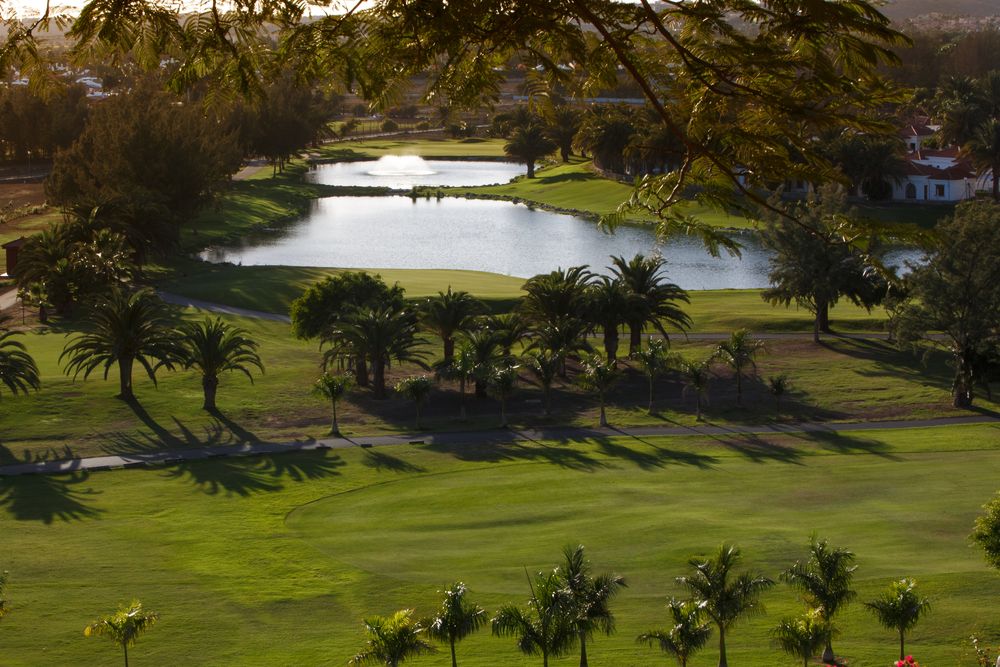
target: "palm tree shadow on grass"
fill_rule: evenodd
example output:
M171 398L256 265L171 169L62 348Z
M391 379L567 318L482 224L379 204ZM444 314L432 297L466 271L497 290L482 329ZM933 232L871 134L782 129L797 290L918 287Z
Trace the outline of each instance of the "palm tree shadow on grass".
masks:
M777 444L758 434L740 434L726 437L716 436L708 436L720 445L739 454L752 462L757 463L777 462L798 465L805 465L802 461L803 453L794 447Z
M166 478L187 481L209 496L223 493L245 497L260 493L271 493L281 491L285 486L286 481L298 482L306 479L315 480L342 474L338 470L347 464L337 455L330 455L325 452L297 452L293 454L277 454L252 458L242 457L184 462L175 465L162 473Z
M89 479L89 473L81 471L68 474L6 477L0 478L0 506L5 508L19 521L40 521L48 525L57 519L63 521L90 519L99 517L104 511L95 508L87 502L101 493L90 488L84 488L80 486Z
M366 449L365 456L361 461L363 465L373 468L380 472L387 471L401 473L420 473L427 472L426 468L416 465L394 456L382 452Z
M575 448L573 442L565 441L556 445L539 443L533 440L519 440L521 441L467 444L431 443L420 446L429 451L450 455L459 460L494 463L516 461L543 462L574 470L589 472L601 468L610 467L607 463Z
M25 448L23 451L23 457L19 458L9 449L0 442L0 466L15 465L48 461L65 460L76 458L74 451L70 446L66 445L58 449L54 448L50 448L44 452L33 452L29 449Z
M804 442L817 444L821 449L835 452L839 454L867 454L894 461L902 460L901 457L889 453L889 448L885 443L857 434L851 434L843 432L828 431L820 432L805 432L793 434Z
M632 439L647 446L651 451L642 451L605 439L596 440L598 447L603 454L611 459L627 461L644 470L660 469L670 465L688 465L697 467L701 469L710 469L718 462L718 458L708 455L674 450L654 445L636 437ZM629 437L622 433L622 437Z

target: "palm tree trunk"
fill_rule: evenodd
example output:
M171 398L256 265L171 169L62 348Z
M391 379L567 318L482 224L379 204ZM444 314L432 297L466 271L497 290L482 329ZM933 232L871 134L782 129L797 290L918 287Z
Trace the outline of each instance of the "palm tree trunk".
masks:
M527 179L534 179L534 169L535 165L533 160L526 160L527 170Z
M581 648L581 652L580 667L588 667L588 662L586 648L586 634L580 631L579 636Z
M445 364L450 364L452 360L454 355L454 351L455 343L454 338L450 337L443 337L444 356L444 360Z
M822 655L822 660L825 664L829 665L833 664L835 660L835 656L830 642L827 642L826 646Z
M607 426L607 422L606 418L605 409L604 393L601 391L600 400L600 426Z
M119 398L130 400L134 399L134 395L132 387L132 375L133 357L121 357L119 360L120 384L120 393Z
M700 394L696 396L696 420L701 421L701 401Z
M654 391L654 381L653 376L651 373L649 376L649 401L648 414L653 416Z
M477 379L475 382L475 394L476 398L487 398L486 385L485 381Z
M720 655L719 660L718 667L728 667L726 655L725 636L725 628L720 625L719 630L720 637L719 646Z
M904 640L904 630L900 628L900 661L903 661L905 659Z
M219 379L215 376L205 376L202 381L204 396L204 400L203 409L209 411L216 410L216 404L215 400L216 396L217 388L219 384Z
M631 322L628 324L630 333L629 348L630 359L641 346L641 325L637 322Z
M363 358L358 358L355 363L355 376L356 382L359 387L369 387L368 376L368 372L366 360Z
M465 379L463 377L460 381L461 404L460 417L460 421L464 422L467 420L466 409Z
M737 385L736 408L743 408L742 393L741 378L741 374L738 370L736 374Z
M617 326L613 327L604 327L604 346L607 360L613 365L616 365L617 357L617 351L619 346L618 337L618 331Z
M125 662L125 667L128 667L127 647L127 646L123 646Z
M453 639L450 643L451 656L452 660L452 667L457 667L457 661L456 656L455 643Z
M331 431L331 435L339 435L339 427L337 421L337 414L336 401L332 401L333 413L333 421Z
M385 363L380 360L374 361L374 373L373 382L374 398L380 400L387 399L385 387Z
M820 331L824 333L830 333L829 320L829 302L826 300L822 300L817 310L817 315Z

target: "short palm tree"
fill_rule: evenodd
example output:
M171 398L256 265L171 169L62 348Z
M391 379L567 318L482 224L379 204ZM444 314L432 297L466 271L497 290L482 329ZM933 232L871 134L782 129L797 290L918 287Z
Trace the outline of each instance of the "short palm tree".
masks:
M585 337L588 329L587 323L578 319L571 319L555 325L544 325L537 329L535 338L528 347L529 350L539 349L549 352L550 356L559 356L562 360L562 365L559 371L560 377L566 378L566 360L570 355L593 352L593 348L587 341Z
M580 667L588 667L586 640L597 632L602 632L609 635L615 631L615 619L610 606L611 601L626 585L624 578L614 573L603 573L592 577L590 565L584 554L584 546L565 546L563 550L564 559L561 572L565 587L569 591L573 606L572 615L572 623L579 637L581 653Z
M626 323L630 331L629 355L632 357L641 344L641 334L644 326L650 324L669 341L666 325L682 331L690 327L691 319L680 307L679 302L690 303L687 292L674 284L666 282L667 278L663 273L666 263L662 258L646 257L638 253L632 260L627 261L622 257L612 256L612 271L640 301L641 307L632 310Z
M396 667L410 657L434 651L434 647L423 638L424 630L411 619L412 610L401 610L389 618L378 616L364 619L367 639L365 647L348 662L354 665L364 665L368 664L389 667Z
M487 395L487 383L494 370L504 359L499 346L499 335L493 331L483 330L468 334L467 341L471 348L475 366L474 374L475 384L475 397L484 399Z
M433 388L433 382L425 376L413 377L404 379L397 383L395 389L398 395L402 396L414 402L416 409L416 428L420 430L420 407L427 399Z
M598 392L600 399L600 426L607 426L605 407L605 397L608 390L621 379L621 372L611 363L596 355L591 355L583 360L580 371L575 378L575 383L587 390Z
M481 302L463 291L453 292L450 284L446 292L439 292L438 296L427 299L421 306L421 327L441 338L444 348L444 361L449 363L454 353L456 334L472 330L476 323L476 316L482 313L485 308Z
M727 667L725 636L743 618L763 614L764 609L759 596L774 586L775 582L758 573L749 571L738 574L732 572L742 558L738 547L723 542L715 556L703 561L693 556L687 563L696 569L692 575L678 578L677 582L690 590L693 601L703 606L705 612L716 625L719 632L719 667Z
M6 330L0 326L0 384L4 385L12 394L27 393L29 389L39 390L40 386L39 370L33 358L27 354L25 346L21 342L11 339L17 335L23 335L22 332ZM0 316L0 325L9 320L8 316Z
M527 168L527 178L534 178L535 162L558 150L558 146L547 134L544 127L532 124L514 129L503 148L505 154L509 160L525 164Z
M458 381L460 386L461 405L460 414L460 421L465 422L467 418L466 413L466 388L468 383L476 381L476 370L477 366L474 347L470 341L466 340L458 347L457 352L452 358L450 362L442 361L435 365L436 377L449 381Z
M515 344L521 342L528 337L530 330L527 320L518 312L487 316L482 322L483 327L497 336L498 344L503 351L503 355L509 357Z
M656 378L664 372L680 364L678 355L669 351L669 339L654 339L650 336L645 347L634 350L631 355L647 376L649 383L649 397L648 414L652 415L654 410L654 385Z
M501 365L493 368L488 380L488 391L501 402L501 428L507 428L506 401L516 390L517 385L519 366L505 366Z
M551 387L556 377L564 367L565 361L564 357L558 353L546 352L539 350L534 350L527 353L527 361L525 366L543 388L546 399L546 417L551 416Z
M588 290L585 310L587 319L602 333L605 355L611 364L616 365L619 342L619 329L638 311L644 311L645 302L631 291L623 281L601 276Z
M313 394L330 401L332 405L332 425L330 434L336 436L340 434L337 418L337 403L344 399L355 383L355 379L350 375L332 375L328 373L324 373L313 386Z
M145 633L155 622L159 616L154 612L143 612L141 602L135 600L128 606L122 605L115 614L103 617L93 623L84 630L85 636L104 637L123 649L126 667L128 666L128 648L133 647L138 637Z
M572 619L573 604L570 595L563 585L562 578L557 570L548 575L537 573L531 583L532 593L526 609L510 603L501 607L491 621L493 634L499 637L513 636L517 638L517 648L527 655L542 655L543 667L548 667L548 658L566 654L575 643L577 636Z
M971 140L963 146L961 152L962 156L968 158L976 168L978 177L982 177L989 173L992 177L992 197L995 202L1000 202L1000 120L991 118L977 128Z
M827 628L832 627L832 618L856 597L855 591L851 590L851 581L857 566L853 565L855 555L846 549L830 547L827 540L819 541L815 533L810 540L808 560L797 562L778 577L803 593L807 604L820 614L821 620ZM828 639L822 656L825 664L833 664L835 658L831 643Z
M259 344L246 336L248 331L222 322L221 317L213 321L207 317L203 322L186 324L181 330L184 353L184 365L186 369L194 368L201 375L204 398L203 410L212 411L217 410L215 401L220 375L224 371L237 371L243 373L254 383L250 368L255 367L263 372L264 368L257 351Z
M544 324L560 327L569 321L580 319L585 309L588 285L594 276L588 269L587 264L564 270L560 268L547 274L539 274L529 279L522 288L527 294L520 306L521 313L538 325Z
M917 583L911 579L905 579L900 581L891 583L881 597L871 602L864 603L865 607L874 614L879 623L887 629L897 631L900 639L900 661L905 658L905 633L914 628L918 622L931 608L929 599L919 597L914 590Z
M756 370L755 358L758 353L762 352L766 353L767 349L763 341L753 339L748 329L740 329L732 334L730 340L722 343L718 347L714 357L728 366L736 374L737 388L736 407L743 407L742 390L741 380L743 371L748 368Z
M771 395L775 398L776 404L776 419L780 417L780 403L781 397L788 388L787 377L784 373L777 376L768 378L768 389Z
M828 623L819 609L815 609L797 618L785 617L770 631L775 645L791 655L803 659L803 667L808 667L810 661L824 644L828 644L832 631ZM830 663L825 658L823 662Z
M666 653L673 655L678 661L681 667L687 667L688 661L694 653L704 647L711 634L711 628L703 622L703 606L691 600L680 600L673 598L667 604L670 624L669 629L656 629L648 631L636 638L637 643L658 646Z
M452 667L457 667L457 663L455 647L457 642L474 633L489 623L486 610L467 598L468 589L464 583L456 582L447 587L444 591L445 596L438 614L431 618L422 620L421 624L431 638L448 642L451 650Z
M155 385L155 373L161 366L171 370L174 364L180 362L182 350L175 333L168 325L163 301L148 289L131 294L123 290L113 290L108 296L98 297L93 307L83 319L91 330L79 336L64 348L59 360L69 357L65 370L76 378L82 371L85 379L96 369L103 367L106 380L112 365L117 364L119 368L120 384L119 398L133 401L132 370L134 362L139 361Z
M695 397L696 407L696 419L700 421L702 417L702 399L708 397L708 387L710 379L710 373L711 359L696 363L683 363L680 368L685 386L684 393L693 393Z

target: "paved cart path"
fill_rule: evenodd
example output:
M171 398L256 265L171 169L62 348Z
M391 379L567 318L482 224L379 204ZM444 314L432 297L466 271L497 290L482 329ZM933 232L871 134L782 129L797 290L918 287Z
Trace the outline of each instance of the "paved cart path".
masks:
M1000 424L1000 418L989 416L969 416L950 418L921 420L830 424L804 424L740 426L601 428L559 428L536 430L504 430L469 432L427 433L331 438L290 442L256 442L237 445L127 454L37 462L0 466L0 476L63 473L177 463L201 459L268 454L350 447L367 447L406 444L473 444L547 440L578 440L587 438L668 436L673 435L715 435L826 432L832 433L974 424Z

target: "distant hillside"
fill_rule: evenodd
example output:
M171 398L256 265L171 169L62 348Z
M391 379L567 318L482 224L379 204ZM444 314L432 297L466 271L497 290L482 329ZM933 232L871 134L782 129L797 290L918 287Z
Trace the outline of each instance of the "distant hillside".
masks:
M932 13L959 15L987 16L1000 14L1000 3L996 0L896 0L880 8L882 13L894 20L911 19L921 15Z

